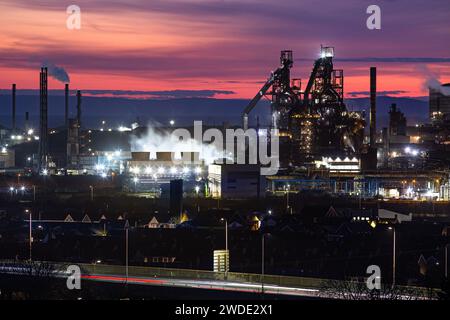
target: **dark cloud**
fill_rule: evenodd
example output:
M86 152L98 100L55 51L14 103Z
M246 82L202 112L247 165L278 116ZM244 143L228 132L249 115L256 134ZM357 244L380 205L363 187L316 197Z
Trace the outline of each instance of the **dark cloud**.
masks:
M126 97L127 98L142 98L165 99L195 98L212 98L218 95L231 95L236 92L225 90L173 90L151 91L116 90L82 90L82 95L95 96ZM31 96L39 95L39 90L35 89L20 89L16 91L18 95L33 95ZM64 90L49 90L49 95L60 96L64 95ZM11 93L10 89L0 89L0 94L7 95ZM73 89L70 94L76 94Z
M365 62L365 63L369 62L390 63L450 63L450 58L432 57L365 57L357 58L359 57L351 58L343 58L335 57L333 61L342 62ZM311 61L312 59L300 58L294 60L298 61Z
M221 51L227 50L231 51L233 49L224 45L220 47L203 47L172 50L152 50L144 49L101 52L84 50L67 50L56 47L44 47L31 54L26 50L0 50L0 66L23 68L40 68L41 62L47 59L51 59L60 65L64 64L66 68L74 72L121 75L128 73L136 77L147 78L161 77L161 79L186 78L197 78L214 77L224 79L244 74L251 77L256 75L260 77L269 73L270 68L276 65L278 53L268 59L268 63L254 58L254 62L263 65L267 65L265 73L261 73L261 70L255 70L253 64L249 64L249 58L239 59L232 55L220 56ZM203 52L210 52L206 57Z
M378 96L397 95L404 94L408 93L408 91L398 90L392 90L390 91L378 91L377 94ZM349 92L348 95L351 96L355 97L356 96L366 96L370 95L370 92L368 91L352 91L354 92Z
M344 62L371 62L392 63L446 63L450 62L450 58L428 57L367 57L363 58L336 58L335 61Z
M449 63L450 58L446 58L449 51L448 38L450 7L447 0L381 1L382 13L382 31L371 31L366 28L366 7L372 3L367 0L334 1L330 0L192 0L77 0L77 4L81 7L83 23L88 31L92 28L110 33L139 32L131 26L90 19L96 14L113 17L132 17L135 13L137 24L143 20L142 31L152 27L152 18L157 18L155 25L167 20L167 33L176 32L177 36L181 34L187 39L209 39L201 45L181 44L175 48L149 49L142 45L142 50L115 50L115 46L103 44L105 48L76 47L63 40L47 39L44 34L24 40L12 50L0 49L0 65L21 68L38 68L40 63L47 59L65 67L74 75L87 74L127 76L145 79L181 80L192 79L198 81L202 79L231 81L227 84L241 85L233 79L265 79L270 71L277 66L279 51L283 49L292 49L299 63L293 67L302 67L305 76L309 75L312 61L318 56L320 44L336 46L336 62L349 62L345 74L352 74L354 63ZM4 0L11 5L28 9L62 11L65 6L58 0L31 1L27 0Z

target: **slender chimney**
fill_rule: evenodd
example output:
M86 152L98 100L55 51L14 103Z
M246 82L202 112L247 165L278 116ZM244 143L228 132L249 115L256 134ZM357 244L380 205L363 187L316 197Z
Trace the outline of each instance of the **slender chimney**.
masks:
M12 130L15 131L16 129L16 84L12 84Z
M376 98L377 94L376 81L377 83L376 74L376 67L371 67L370 70L370 145L372 148L375 147L376 139Z
M39 162L38 171L40 174L42 170L47 168L48 146L48 69L42 66L40 74L40 119L39 123L40 127L39 134Z
M25 130L28 131L29 127L29 112L25 112Z
M79 156L80 150L81 140L80 135L81 137L81 91L79 90L77 90L77 134L76 133L77 139L77 146L78 151L77 152L77 160L76 160L78 169L80 166L80 160Z
M67 82L65 85L65 126L68 127L68 121L69 103L69 85Z
M77 92L77 124L80 129L81 127L81 92L79 89Z

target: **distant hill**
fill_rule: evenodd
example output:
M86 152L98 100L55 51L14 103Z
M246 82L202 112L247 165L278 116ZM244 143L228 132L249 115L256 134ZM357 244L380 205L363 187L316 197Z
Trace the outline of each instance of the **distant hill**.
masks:
M232 124L241 124L241 113L250 100L239 99L187 98L179 99L157 100L151 99L147 100L135 99L100 97L83 97L82 104L82 116L83 126L98 127L103 119L107 121L108 125L114 128L120 125L128 125L139 118L140 123L157 122L166 125L173 118L178 125L190 125L195 120L202 120L206 123L219 125L225 122ZM428 109L428 103L426 98L398 98L382 96L377 98L378 112L377 116L379 125L387 126L389 105L396 102L398 106L407 116L409 124L427 121ZM17 97L17 126L23 125L26 110L30 113L30 121L37 127L39 108L39 100L37 96L24 95ZM64 96L49 96L49 126L58 126L64 123ZM255 124L258 115L261 125L268 124L270 120L270 106L268 100L262 100L250 115L250 122ZM0 123L5 126L10 127L11 121L11 95L0 95ZM354 98L345 100L350 110L365 110L368 117L369 103L369 98ZM70 103L71 116L75 115L76 98L71 96Z
M401 98L385 96L381 96L377 98L377 121L380 125L387 126L389 117L388 112L391 104L396 103L398 108L404 113L407 118L408 124L412 125L416 123L428 122L429 105L428 107L428 97L408 98ZM370 107L370 102L369 98L352 98L345 101L349 110L365 110L368 118Z

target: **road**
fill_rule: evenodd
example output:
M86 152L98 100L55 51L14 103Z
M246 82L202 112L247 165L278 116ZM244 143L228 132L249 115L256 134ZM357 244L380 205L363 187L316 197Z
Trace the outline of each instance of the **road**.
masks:
M294 286L285 286L260 282L258 275L253 275L245 280L233 278L232 281L210 278L214 276L213 272L189 270L190 278L188 270L166 269L159 269L140 267L132 267L134 275L125 276L125 271L122 266L108 265L86 265L81 265L81 279L85 281L92 281L123 284L156 286L177 288L198 289L261 294L310 298L350 299L343 294L350 294L354 291L347 291L343 289L336 291L329 291L318 282L308 282L312 285L306 286L299 283ZM0 265L0 273L9 274L16 274L65 278L73 275L67 268L68 264L54 263L49 263L50 268L46 269L44 264L29 265L28 262L7 261ZM391 294L388 289L386 293L382 293L378 298L393 298L407 300L421 300L434 299L424 288L410 287L399 287ZM359 292L360 298L371 298L367 292ZM350 283L341 281L344 285ZM98 268L102 268L101 272ZM141 275L143 273L148 276Z
M202 289L243 292L252 293L262 293L263 290L265 294L311 297L319 297L319 289L302 288L288 287L264 284L235 282L214 280L200 280L165 278L157 278L129 276L128 279L122 275L112 275L90 274L88 275L82 275L81 278L85 280L118 283L125 283L141 285L162 286Z

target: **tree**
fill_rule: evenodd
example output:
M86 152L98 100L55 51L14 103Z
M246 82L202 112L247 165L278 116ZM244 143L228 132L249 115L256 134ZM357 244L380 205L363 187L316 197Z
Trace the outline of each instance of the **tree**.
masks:
M324 283L320 291L320 297L327 298L349 300L425 300L432 299L434 293L427 290L423 290L423 288L416 288L400 286L382 285L379 290L375 289L371 290L367 287L366 283L353 281L327 280Z

